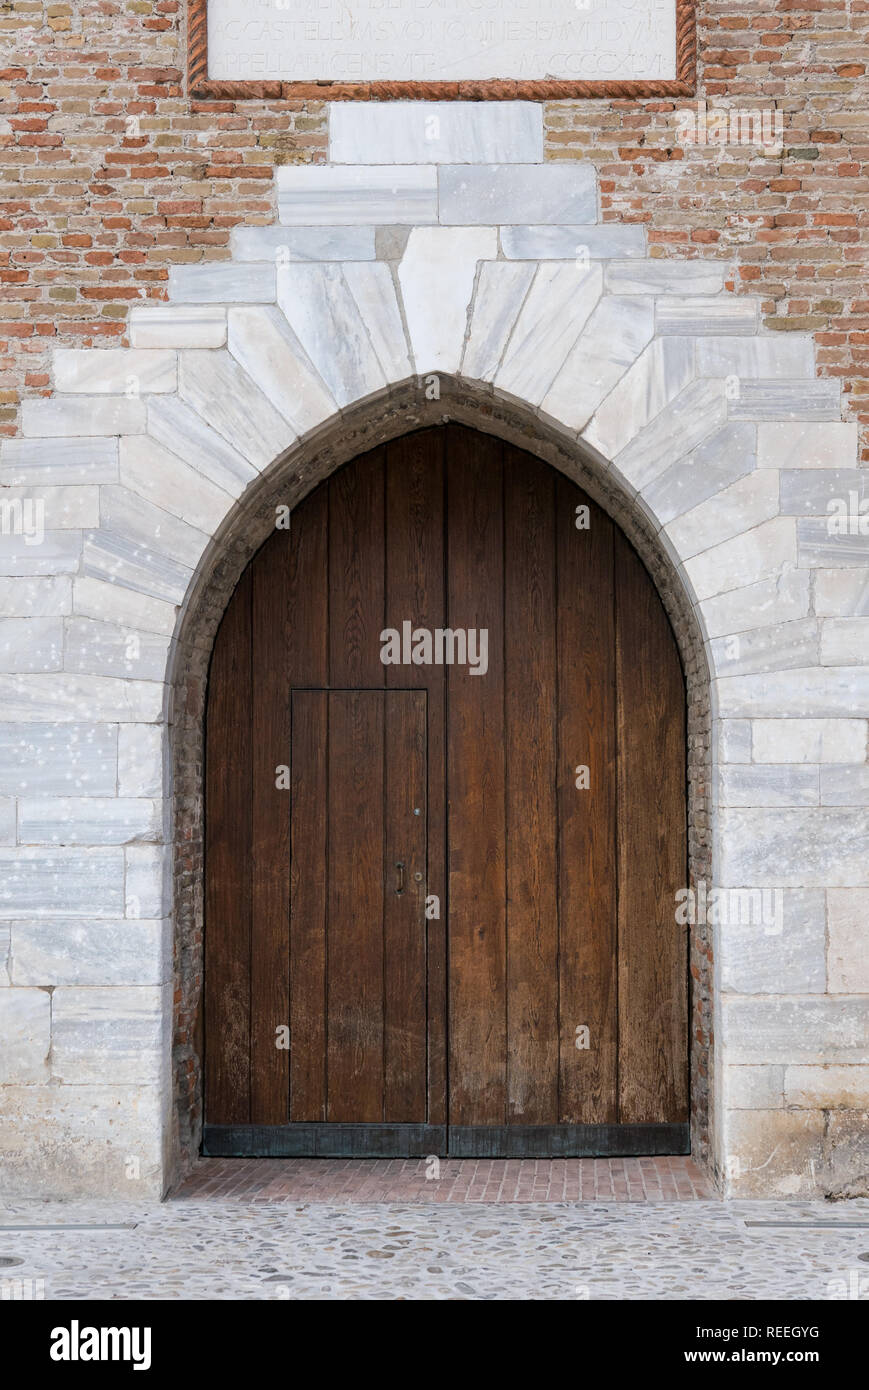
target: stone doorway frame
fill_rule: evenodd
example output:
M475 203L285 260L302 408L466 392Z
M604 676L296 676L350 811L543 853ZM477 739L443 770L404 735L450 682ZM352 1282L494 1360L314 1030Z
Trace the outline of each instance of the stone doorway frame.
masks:
M278 501L293 504L328 471L386 438L445 418L501 435L573 476L621 526L650 569L677 634L690 691L692 874L740 894L780 884L786 935L767 937L755 921L694 932L695 1150L729 1195L789 1197L864 1191L868 980L860 944L869 884L865 845L869 797L866 746L869 664L860 660L869 554L865 537L829 532L828 498L861 483L855 424L844 422L840 382L817 375L812 337L762 331L760 301L732 293L722 261L657 259L640 224L603 221L595 171L588 162L544 162L539 106L444 103L443 139L434 151L419 132L425 104L379 106L331 108L331 140L345 162L276 170L278 225L236 228L231 261L171 268L169 303L135 306L129 317L130 348L54 351L51 397L24 401L21 438L2 442L1 480L31 498L47 485L73 489L74 519L61 516L37 570L24 542L10 574L48 576L41 609L20 596L2 687L9 721L27 721L34 737L82 721L109 755L92 801L56 781L48 798L18 790L16 830L0 858L6 868L7 986L0 993L20 1059L3 1091L7 1185L21 1194L128 1194L127 1157L135 1157L141 1192L162 1194L196 1153L196 965L202 937L196 725L213 634L227 597ZM470 163L479 147L505 150L514 163ZM172 1059L173 992L179 997Z
M174 850L173 903L176 1006L173 1023L173 1147L170 1184L180 1179L199 1153L203 1117L201 1019L204 930L204 729L208 670L216 630L246 564L274 530L276 506L294 506L330 474L369 449L420 428L453 421L495 435L544 460L576 482L606 510L636 548L651 575L670 619L683 665L687 700L687 854L690 884L712 877L709 805L711 726L708 664L698 620L682 580L647 519L601 469L591 450L569 445L525 407L494 399L490 393L453 377L439 376L440 399L427 401L418 381L395 386L333 419L267 469L230 514L212 542L178 625L170 678L169 732L172 750ZM699 922L690 932L691 1152L698 1164L715 1171L711 1078L713 1073L713 949L708 925Z

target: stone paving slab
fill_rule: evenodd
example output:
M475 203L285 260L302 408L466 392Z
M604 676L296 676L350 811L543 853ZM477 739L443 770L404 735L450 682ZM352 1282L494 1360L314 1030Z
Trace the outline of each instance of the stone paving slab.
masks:
M19 1202L0 1208L0 1256L22 1260L4 1271L0 1297L11 1299L16 1280L46 1299L339 1300L642 1300L869 1299L869 1265L860 1260L869 1247L869 1199L834 1205L821 1202L467 1203L280 1204L198 1199L155 1204Z

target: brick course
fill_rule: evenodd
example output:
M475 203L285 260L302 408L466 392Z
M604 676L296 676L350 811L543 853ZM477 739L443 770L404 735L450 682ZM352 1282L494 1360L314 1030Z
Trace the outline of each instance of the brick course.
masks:
M132 0L125 4L80 0L72 4L37 4L15 0L0 17L0 38L7 56L0 74L0 231L3 245L0 260L0 432L15 434L21 397L50 392L50 350L57 346L125 345L130 305L165 299L169 265L228 258L231 226L273 221L272 169L283 163L326 158L326 119L324 103L189 103L184 92L185 6L174 0Z
M54 4L13 0L0 17L0 34L8 56L0 73L0 284L0 433L15 434L21 397L51 393L49 349L56 346L126 345L130 305L166 298L169 265L228 259L230 228L274 222L273 169L281 164L325 161L327 110L324 102L247 101L189 102L186 96L186 7L175 0L85 0ZM676 113L697 108L694 100L552 102L546 106L546 159L591 159L600 174L603 220L645 224L652 256L722 258L734 291L760 295L767 328L814 333L819 373L842 379L847 414L864 425L864 459L869 455L869 300L865 288L869 179L865 114L868 90L867 0L780 0L774 4L701 0L698 11L699 100L749 110L777 109L784 122L783 153L774 159L745 146L681 145Z
M708 1179L691 1158L683 1157L630 1159L476 1160L441 1159L435 1176L429 1159L365 1160L309 1160L201 1159L173 1196L177 1201L237 1201L247 1203L366 1203L371 1202L470 1203L606 1201L658 1201L713 1200L717 1195Z

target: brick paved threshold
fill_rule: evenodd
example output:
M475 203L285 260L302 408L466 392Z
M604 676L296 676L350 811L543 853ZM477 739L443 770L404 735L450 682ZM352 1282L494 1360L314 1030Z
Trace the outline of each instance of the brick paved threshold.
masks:
M173 1201L210 1199L251 1203L291 1202L324 1203L413 1202L484 1203L592 1201L649 1201L670 1202L717 1199L718 1195L704 1172L687 1156L653 1158L520 1160L492 1159L440 1159L438 1176L432 1176L430 1159L202 1159L171 1195Z

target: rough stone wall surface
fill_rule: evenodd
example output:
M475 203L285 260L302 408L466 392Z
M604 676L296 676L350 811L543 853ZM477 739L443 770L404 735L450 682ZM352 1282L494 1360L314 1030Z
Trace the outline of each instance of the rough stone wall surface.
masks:
M169 266L228 258L231 227L274 220L274 167L326 158L326 104L319 102L189 102L185 91L186 13L180 0L58 0L11 0L0 15L0 186L0 285L0 431L14 434L21 396L50 391L48 354L52 345L124 344L130 305L165 298ZM869 303L866 292L869 183L865 111L869 102L869 7L864 0L700 0L698 8L698 96L709 108L705 133L679 125L678 114L696 112L697 100L553 102L546 107L546 158L593 161L601 177L603 218L644 224L652 256L713 256L726 262L733 289L760 295L766 323L777 330L815 333L818 372L842 378L848 417L869 425ZM711 116L720 107L782 115L782 152L769 155L746 142L721 148Z

